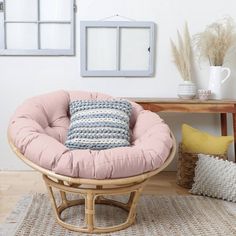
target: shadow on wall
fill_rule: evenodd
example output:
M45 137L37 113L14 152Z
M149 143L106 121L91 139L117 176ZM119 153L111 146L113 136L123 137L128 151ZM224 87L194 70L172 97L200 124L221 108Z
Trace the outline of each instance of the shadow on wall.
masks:
M232 98L236 99L236 60L235 51L232 56L231 54L230 57L226 58L224 66L227 67L229 67L231 71L231 75L229 79L222 85L222 89L223 95L225 98Z

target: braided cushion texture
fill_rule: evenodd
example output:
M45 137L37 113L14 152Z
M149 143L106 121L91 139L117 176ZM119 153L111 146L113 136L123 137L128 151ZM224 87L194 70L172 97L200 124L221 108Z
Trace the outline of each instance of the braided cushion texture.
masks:
M129 123L132 108L131 104L125 100L100 100L96 101L90 100L78 100L70 103L70 111L71 121L67 138L65 144L68 148L73 149L83 149L100 150L118 147L130 146Z
M190 192L194 194L202 195L221 199L229 201L236 202L236 165L235 163L212 157L206 156L208 155L199 154L199 159L195 171L194 183Z
M130 146L102 150L76 149L72 150L65 146L67 136L70 123L69 104L77 100L89 100L93 101L100 100L113 100L114 98L108 95L93 92L75 91L57 91L51 93L45 94L30 98L17 108L11 119L8 130L8 136L11 141L25 157L37 165L61 175L92 179L108 179L134 176L157 169L163 164L168 156L172 146L172 141L169 128L159 116L152 112L144 110L141 106L133 102L130 102L132 106L131 116L129 125L130 133Z

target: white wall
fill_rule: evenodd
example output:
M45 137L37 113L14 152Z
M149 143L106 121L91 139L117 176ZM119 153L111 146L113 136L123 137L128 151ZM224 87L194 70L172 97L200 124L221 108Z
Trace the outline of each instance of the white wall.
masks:
M0 169L5 170L22 170L27 168L10 150L7 143L7 127L9 119L14 110L24 99L38 94L60 89L67 89L90 90L102 92L117 96L136 97L176 97L177 84L181 82L180 76L172 62L169 41L170 36L176 40L176 28L182 29L185 21L187 20L192 34L202 31L206 25L223 16L230 15L236 20L236 4L235 0L226 0L222 1L212 0L200 0L196 1L180 0L77 0L78 7L76 32L77 30L77 52L75 57L0 57L0 107L1 111L0 126ZM119 14L134 19L143 21L147 20L156 22L158 31L157 37L156 66L156 73L154 77L150 78L80 78L79 27L79 20L98 20L114 14ZM176 114L160 114L173 130L179 141L181 123L185 122L196 127L210 132L213 134L219 134L219 119L216 115ZM228 86L227 97L236 98L234 91L236 87L235 74L236 76L236 53L231 57L231 64L226 64L232 68L231 81L227 82L226 86ZM208 64L197 64L197 73L194 79L200 87L206 87L208 80ZM176 164L174 161L170 169L175 169Z

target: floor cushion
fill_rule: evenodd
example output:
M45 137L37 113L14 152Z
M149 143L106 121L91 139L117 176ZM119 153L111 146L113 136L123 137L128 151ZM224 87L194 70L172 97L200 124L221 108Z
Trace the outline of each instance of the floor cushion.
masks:
M229 201L236 202L236 164L232 162L225 160L219 159L202 154L199 154L199 160L198 160L195 172L194 183L190 192L193 194L195 194L207 196L221 199Z

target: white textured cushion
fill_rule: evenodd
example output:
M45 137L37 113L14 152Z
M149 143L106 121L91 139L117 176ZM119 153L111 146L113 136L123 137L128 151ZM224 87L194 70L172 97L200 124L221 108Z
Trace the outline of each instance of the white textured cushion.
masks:
M202 195L217 198L234 202L236 202L236 165L235 163L216 158L201 154L199 154L199 159L196 166L195 172L194 183L190 192L194 194Z

